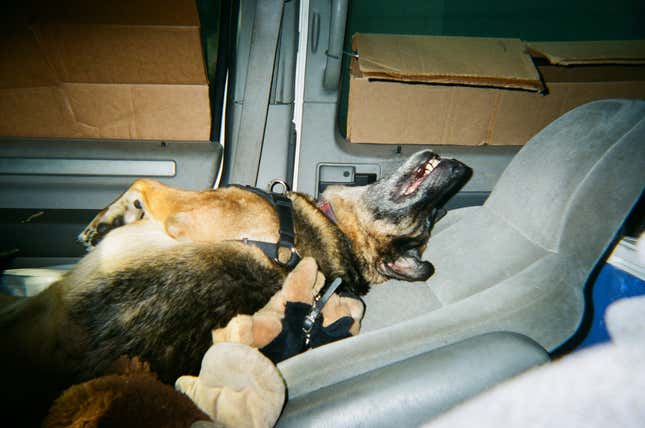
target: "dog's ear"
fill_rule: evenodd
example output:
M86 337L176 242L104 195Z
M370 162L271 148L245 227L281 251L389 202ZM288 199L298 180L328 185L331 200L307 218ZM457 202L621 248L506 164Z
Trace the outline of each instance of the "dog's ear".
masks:
M408 281L426 281L434 272L434 266L428 261L421 260L416 250L410 250L393 261L383 262L380 267L381 273L388 277Z

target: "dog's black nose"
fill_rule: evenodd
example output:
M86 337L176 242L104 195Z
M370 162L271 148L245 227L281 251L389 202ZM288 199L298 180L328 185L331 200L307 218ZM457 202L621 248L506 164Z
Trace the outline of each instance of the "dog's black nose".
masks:
M451 160L449 171L451 176L456 177L462 177L465 179L469 179L472 174L472 169L466 165L456 160Z
M434 266L429 262L425 261L421 263L420 268L418 274L418 280L423 281L427 280L431 276L433 275L435 271Z

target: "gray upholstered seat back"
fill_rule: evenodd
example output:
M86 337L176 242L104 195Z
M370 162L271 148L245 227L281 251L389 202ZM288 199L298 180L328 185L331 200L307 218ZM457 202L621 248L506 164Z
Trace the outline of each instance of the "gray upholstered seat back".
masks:
M512 278L519 279L530 268L549 255L558 256L551 261L558 266L560 280L564 281L561 292L569 295L570 309L566 315L568 323L560 316L561 331L545 328L542 334L533 337L548 348L556 345L569 335L583 313L582 288L587 277L612 240L645 186L645 101L631 100L601 100L576 108L552 123L531 139L516 156L503 174L485 205L430 240L427 256L436 266L436 275L428 281L431 291L445 307L487 290L502 289L503 281ZM527 287L525 297L527 305L534 296L528 292L529 282L520 280L518 287ZM509 296L502 292L497 297L504 300ZM519 316L517 325L524 324Z
M645 101L628 101L616 114L616 120L627 128L632 125L604 154L578 188L570 202L563 224L560 246L560 252L564 254L575 254L578 263L593 266L604 252L624 221L626 216L645 188Z
M367 307L361 334L311 351L280 363L279 367L289 387L290 398L391 363L470 337L497 331L510 331L529 337L551 352L564 343L579 327L585 308L584 285L592 268L605 251L642 192L645 181L645 101L603 100L577 107L542 130L513 159L484 206L446 215L443 226L431 238L424 256L436 266L435 274L425 283L388 282L372 289L365 299Z
M632 183L632 189L624 188L625 180L620 180L620 175L637 176L645 166L645 141L637 140L643 136L642 128L645 124L645 101L607 100L588 104L572 111L554 122L534 137L517 155L501 177L485 206L535 243L551 251L574 251L580 244L584 247L598 241L595 229L600 228L608 229L610 234L614 233L619 224L607 224L607 219L619 220L623 217L604 212L612 209L612 201L618 202L621 211L623 205L616 199L633 200L635 191L639 192L638 183ZM642 160L640 164L632 159L624 159L638 155ZM585 234L594 238L589 240L584 239Z

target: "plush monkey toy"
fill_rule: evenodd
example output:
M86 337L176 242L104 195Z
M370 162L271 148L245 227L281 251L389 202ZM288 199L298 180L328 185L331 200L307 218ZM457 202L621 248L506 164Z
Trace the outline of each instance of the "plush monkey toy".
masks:
M214 420L232 427L272 427L277 420L283 407L286 394L286 388L275 363L314 347L358 333L365 306L360 299L328 292L324 294L326 302L315 301L325 283L325 279L312 258L304 258L287 277L283 286L262 309L252 315L238 315L224 327L213 331L213 345L206 354L198 377L182 376L176 381L176 388L189 396L197 405ZM307 316L311 327L307 333L305 326Z

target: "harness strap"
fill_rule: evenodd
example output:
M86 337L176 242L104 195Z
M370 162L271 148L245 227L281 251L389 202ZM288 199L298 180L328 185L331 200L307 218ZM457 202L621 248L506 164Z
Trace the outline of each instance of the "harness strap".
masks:
M245 238L240 242L258 247L271 259L276 263L289 269L293 269L301 259L295 248L295 235L293 219L293 205L291 200L285 195L276 193L269 193L255 187L244 185L232 184L231 186L254 193L269 202L277 212L279 220L279 238L278 243L250 240ZM288 261L282 262L279 257L280 248L285 248L291 253Z

